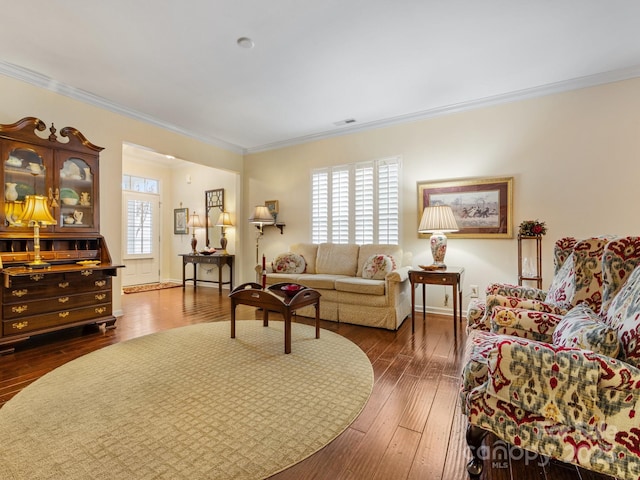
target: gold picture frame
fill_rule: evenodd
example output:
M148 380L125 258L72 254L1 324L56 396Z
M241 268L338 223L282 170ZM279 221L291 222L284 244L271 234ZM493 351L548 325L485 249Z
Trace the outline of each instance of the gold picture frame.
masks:
M274 219L274 223L276 221L278 213L279 213L279 201L277 200L267 200L266 202L265 200L265 205L268 209Z
M501 177L497 178L478 178L456 179L433 182L418 182L418 226L425 206L443 204L451 206L459 228L458 232L447 233L447 237L454 238L513 238L513 215L512 211L513 177ZM422 238L428 238L429 234L418 234Z

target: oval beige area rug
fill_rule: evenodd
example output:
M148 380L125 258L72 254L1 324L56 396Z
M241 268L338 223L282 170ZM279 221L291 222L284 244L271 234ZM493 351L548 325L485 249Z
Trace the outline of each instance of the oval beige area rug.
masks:
M315 339L314 327L294 323L292 331L292 354L284 355L283 322L272 322L265 328L259 320L237 321L237 339L230 339L230 322L217 322L183 327L134 339L98 350L62 366L39 379L8 402L0 411L0 479L256 479L268 477L302 460L327 444L344 430L359 414L369 397L373 383L373 371L367 356L352 342L328 330L321 330L320 339Z

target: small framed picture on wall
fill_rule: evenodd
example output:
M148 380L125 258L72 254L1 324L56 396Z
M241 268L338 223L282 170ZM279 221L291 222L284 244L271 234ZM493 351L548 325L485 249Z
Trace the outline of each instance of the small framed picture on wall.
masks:
M279 213L279 204L278 200L267 200L266 202L265 200L265 205L268 209L274 219L274 223L276 221L278 213Z
M179 208L174 210L174 234L188 234L188 224L187 226L188 218L188 208Z

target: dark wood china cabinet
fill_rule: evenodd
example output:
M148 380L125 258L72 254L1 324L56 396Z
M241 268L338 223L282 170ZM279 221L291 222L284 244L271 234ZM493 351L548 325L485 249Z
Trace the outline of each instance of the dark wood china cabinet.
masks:
M114 327L116 318L112 315L112 279L121 265L113 265L105 239L100 234L99 195L99 154L102 149L88 141L84 135L75 128L65 127L58 132L52 123L48 130L43 121L33 117L26 117L13 124L0 125L0 175L3 179L4 194L0 196L0 252L2 279L2 323L0 331L0 353L13 352L13 345L34 335L85 324L105 324L107 328ZM46 205L55 222L44 222L39 229L39 242L35 240L33 223L25 221L29 197L37 197ZM39 251L42 263L33 262Z

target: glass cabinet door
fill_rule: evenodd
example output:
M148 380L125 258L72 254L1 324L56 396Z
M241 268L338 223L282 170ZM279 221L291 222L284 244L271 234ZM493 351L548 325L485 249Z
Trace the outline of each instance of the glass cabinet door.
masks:
M96 159L73 153L68 153L58 159L57 164L57 192L59 196L59 205L57 215L58 225L56 231L86 230L97 231L96 218L97 205L96 188L98 180L97 176Z
M43 195L47 197L50 174L49 170L51 166L51 152L46 149L42 149L29 145L25 145L15 142L11 142L6 144L2 150L2 170L4 180L3 184L2 207L0 211L3 216L0 228L4 230L14 230L18 228L26 229L29 227L16 225L16 221L20 218L26 195Z

